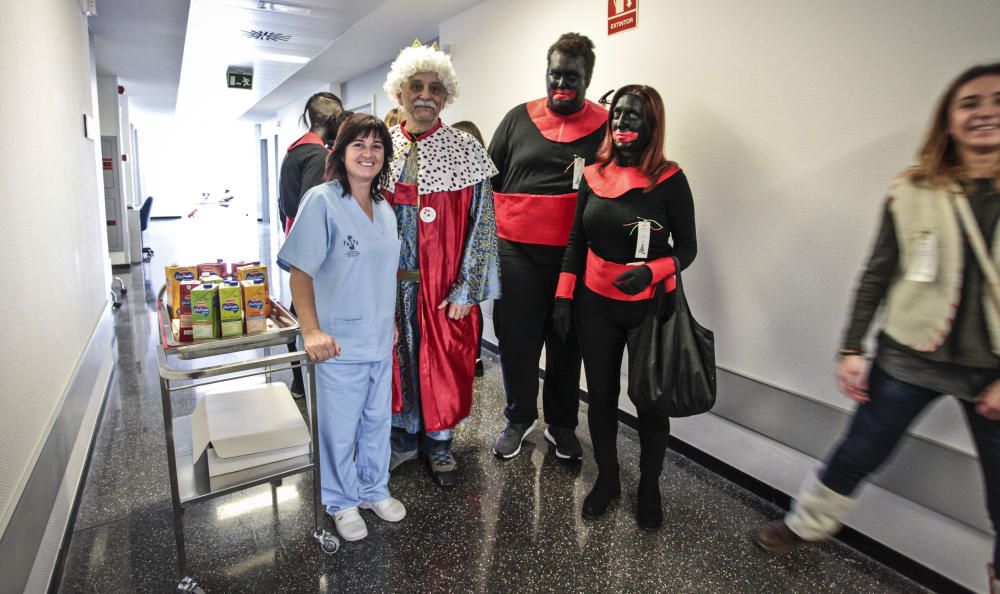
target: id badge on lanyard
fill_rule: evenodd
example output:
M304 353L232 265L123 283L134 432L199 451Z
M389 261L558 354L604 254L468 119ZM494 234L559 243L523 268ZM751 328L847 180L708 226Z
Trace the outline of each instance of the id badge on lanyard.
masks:
M572 190L578 190L583 176L585 162L583 158L579 156L575 156L572 164L573 170Z
M924 231L914 240L911 254L904 279L919 282L932 282L937 278L939 249L937 236L929 231Z
M644 259L648 257L650 243L651 221L640 221L637 226L638 231L636 244L635 257Z

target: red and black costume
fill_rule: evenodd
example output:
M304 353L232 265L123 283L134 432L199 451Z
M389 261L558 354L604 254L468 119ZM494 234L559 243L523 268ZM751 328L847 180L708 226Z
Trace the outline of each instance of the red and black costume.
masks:
M313 132L308 132L288 147L286 155L281 164L279 180L279 202L281 218L286 235L290 229L302 197L308 190L322 182L326 159L329 152L320 136Z
M580 356L575 333L563 340L554 332L551 319L554 294L576 207L577 191L573 189L574 159L581 158L589 164L604 136L607 110L587 100L582 109L570 115L559 114L548 108L546 97L517 106L509 111L494 133L488 152L500 171L493 179L503 294L494 304L494 326L498 339L507 403L505 413L510 422L528 425L537 418L538 362L544 342L546 355L543 403L545 422L552 426L570 428L577 426L579 396Z
M612 163L602 170L598 165L587 166L579 193L575 221L566 251L556 298L575 298L577 329L587 379L588 395L588 423L600 476L617 476L617 451L616 446L618 401L623 350L627 347L631 356L636 347L637 331L646 315L655 284L666 280L668 290L673 290L674 256L683 270L694 260L697 248L693 200L686 176L675 166L662 173L652 191L644 191L649 182L635 167L621 167ZM640 469L644 476L659 476L669 435L669 419L653 411L637 410L640 441ZM648 288L636 295L628 295L611 284L635 262L647 265L652 271L653 280ZM635 255L640 222L650 225L648 254L644 259Z

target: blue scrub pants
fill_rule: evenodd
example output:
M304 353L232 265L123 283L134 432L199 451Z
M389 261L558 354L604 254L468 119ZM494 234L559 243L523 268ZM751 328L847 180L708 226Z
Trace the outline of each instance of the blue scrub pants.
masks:
M356 506L363 501L375 503L388 497L391 418L391 385L393 362L391 356L380 361L353 363L321 363L314 367L317 373L317 397L322 501L330 514Z

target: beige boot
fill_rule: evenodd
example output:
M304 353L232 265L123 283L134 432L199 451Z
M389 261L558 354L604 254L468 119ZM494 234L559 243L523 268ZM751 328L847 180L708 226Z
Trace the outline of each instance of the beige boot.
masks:
M786 515L784 521L788 529L805 541L821 541L836 533L842 525L841 518L856 506L857 499L836 493L821 483L815 474L810 474L803 483L790 511Z
M990 594L1000 594L1000 578L998 578L995 568L992 563L989 563L987 567L988 569L988 575L990 590L989 589Z

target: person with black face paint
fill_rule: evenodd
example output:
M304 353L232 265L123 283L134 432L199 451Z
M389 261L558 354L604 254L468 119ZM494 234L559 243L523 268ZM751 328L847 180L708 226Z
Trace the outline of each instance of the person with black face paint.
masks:
M663 99L653 87L630 84L616 91L607 123L608 134L598 152L596 164L586 167L578 196L575 220L566 250L556 295L553 322L558 332L569 335L575 303L576 325L587 381L589 401L588 420L599 477L583 502L582 515L589 520L601 516L620 493L616 442L620 372L624 348L628 348L631 366L640 326L650 306L655 286L662 282L668 292L675 289L675 259L684 270L696 257L697 247L693 201L687 179L676 163L666 160L663 153L665 129ZM669 418L656 411L637 407L640 445L640 471L636 515L639 526L650 531L659 527L663 520L659 481L669 434Z
M289 146L281 165L279 179L279 197L280 219L286 235L290 231L302 197L308 190L322 183L329 146L333 145L339 125L346 115L340 98L330 92L318 92L311 96L307 101L300 119L301 123L309 126L309 131ZM300 368L294 368L292 385L290 390L295 398L302 398L304 394L303 378ZM289 343L289 352L294 352L298 349L294 343ZM290 309L294 316L296 312L292 302Z
M607 111L584 97L592 75L595 58L591 40L574 32L563 35L548 49L546 79L547 96L513 107L494 133L488 152L500 171L493 179L503 292L494 305L494 321L507 400L505 411L508 423L496 439L493 452L500 458L513 458L537 423L538 363L544 343L546 355L545 380L542 395L546 437L560 459L579 460L583 450L575 434L579 404L580 354L574 330L559 337L552 327L553 298L576 207L577 193L584 166L593 162L604 133Z

